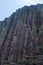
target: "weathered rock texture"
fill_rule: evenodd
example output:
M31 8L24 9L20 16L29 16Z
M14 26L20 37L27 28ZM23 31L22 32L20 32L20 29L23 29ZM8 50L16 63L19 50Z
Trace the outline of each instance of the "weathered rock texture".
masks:
M43 4L39 4L37 5L32 6L34 5L29 6L31 7L27 6L22 7L24 8L19 9L8 18L7 17L4 21L0 21L0 55L1 53L0 57L1 55L0 59L1 65L43 65Z

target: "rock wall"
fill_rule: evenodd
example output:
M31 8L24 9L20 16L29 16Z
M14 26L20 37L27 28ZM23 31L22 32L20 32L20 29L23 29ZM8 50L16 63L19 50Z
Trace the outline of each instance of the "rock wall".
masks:
M24 6L23 8L19 9L8 18L7 18L3 21L0 22L0 52L1 56L0 54L1 58L0 56L1 61L0 59L1 65L43 65L43 4L39 4L37 5L31 5L30 7L28 6Z

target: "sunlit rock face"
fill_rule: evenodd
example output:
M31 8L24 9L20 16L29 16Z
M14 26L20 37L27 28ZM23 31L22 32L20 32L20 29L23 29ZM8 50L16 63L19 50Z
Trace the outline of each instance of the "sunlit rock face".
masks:
M1 58L0 56L1 61L0 59L1 65L43 65L43 4L39 4L37 5L31 5L30 7L28 6L24 6L23 8L19 9L8 18L7 17L4 21L0 21L0 50Z

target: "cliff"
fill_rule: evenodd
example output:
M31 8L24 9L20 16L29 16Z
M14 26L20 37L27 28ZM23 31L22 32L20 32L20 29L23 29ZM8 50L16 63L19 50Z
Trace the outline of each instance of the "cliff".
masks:
M23 8L16 10L16 12L11 15L11 16L7 18L6 17L4 21L0 21L0 52L1 56L0 54L1 58L0 56L1 61L0 59L1 65L43 65L43 4L38 4L38 5L24 6Z

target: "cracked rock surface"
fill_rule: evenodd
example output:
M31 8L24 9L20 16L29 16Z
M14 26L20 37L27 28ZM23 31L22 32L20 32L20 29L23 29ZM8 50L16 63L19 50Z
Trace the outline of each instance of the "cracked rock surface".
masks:
M0 60L1 65L43 65L43 4L38 4L38 5L24 6L23 8L19 9L9 17L4 19L4 21L0 21L0 57L1 55Z

